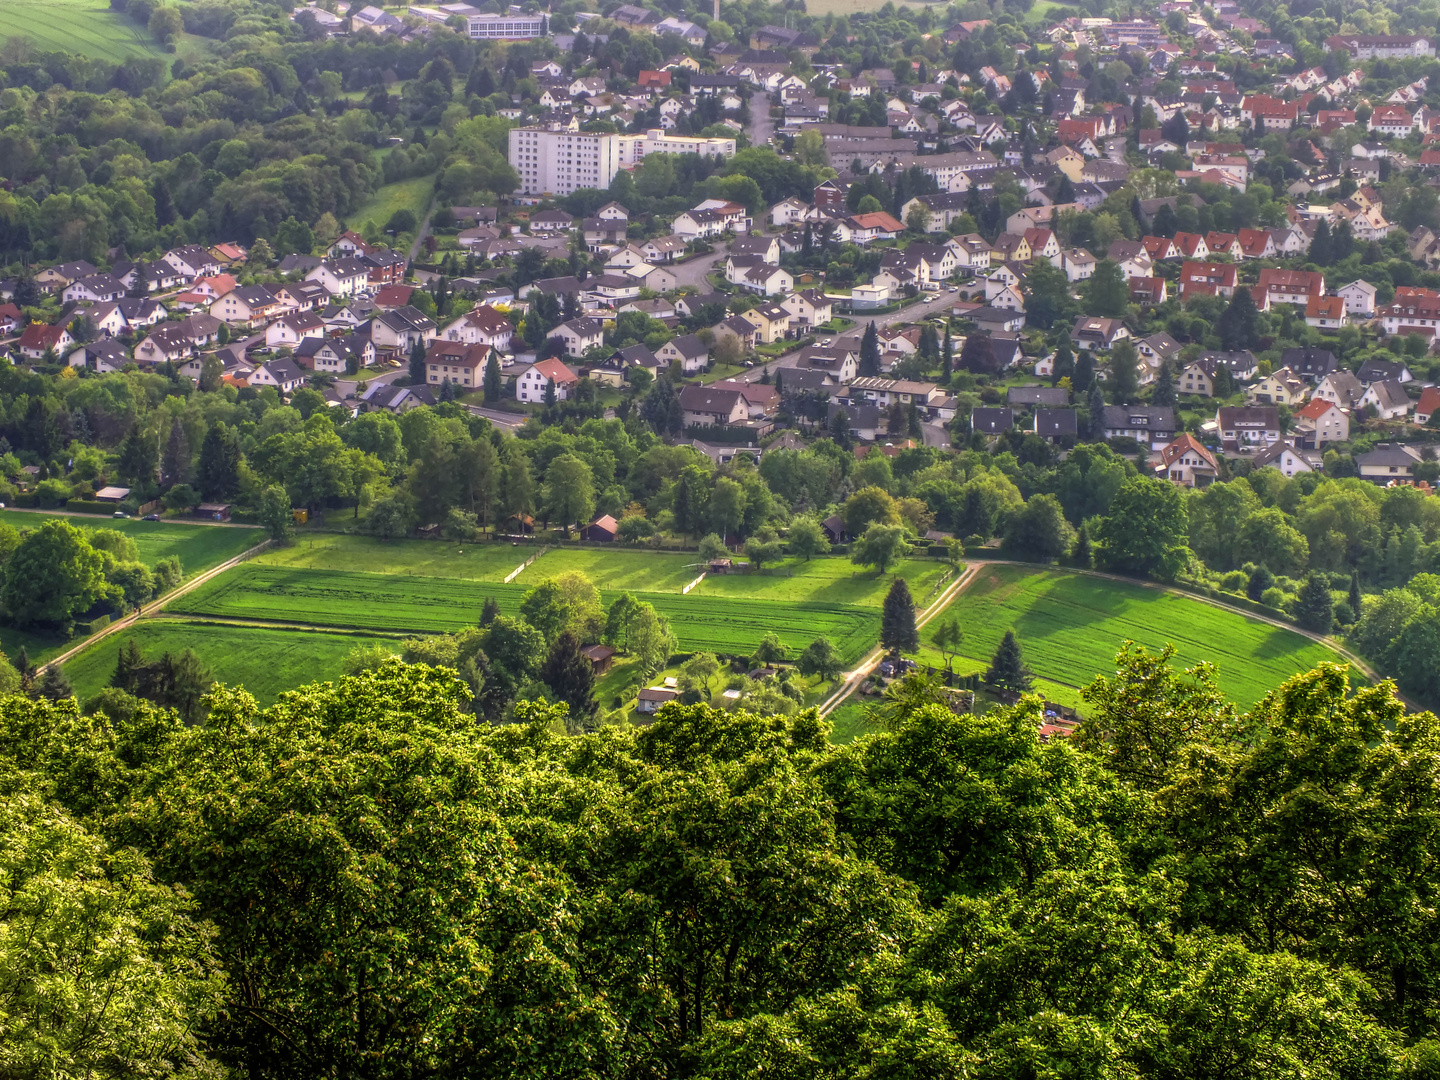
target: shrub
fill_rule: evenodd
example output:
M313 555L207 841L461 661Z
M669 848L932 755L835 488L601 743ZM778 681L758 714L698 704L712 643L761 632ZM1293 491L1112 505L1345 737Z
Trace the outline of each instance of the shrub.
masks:
M1223 591L1237 593L1244 593L1249 576L1242 571L1236 570L1224 574L1220 580L1220 587Z
M1281 611L1286 611L1289 599L1284 591L1278 588L1272 587L1265 590L1260 597L1260 603Z

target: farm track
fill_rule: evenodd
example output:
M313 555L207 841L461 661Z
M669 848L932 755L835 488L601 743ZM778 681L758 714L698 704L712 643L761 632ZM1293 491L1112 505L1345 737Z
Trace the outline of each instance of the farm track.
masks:
M99 633L87 636L82 642L46 663L41 670L62 664L74 656L114 633L132 626L142 618L159 613L170 603L182 597L216 576L240 564L270 546L274 542L267 539L236 556L202 573L160 598L144 605L137 611L112 622Z

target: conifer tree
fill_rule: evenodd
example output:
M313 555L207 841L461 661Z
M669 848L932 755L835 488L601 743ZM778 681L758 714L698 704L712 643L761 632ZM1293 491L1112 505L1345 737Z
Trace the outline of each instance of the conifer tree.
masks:
M61 701L74 696L74 691L60 664L55 664L47 668L36 687L36 697L52 701Z
M1323 574L1312 570L1307 576L1297 597L1294 612L1297 624L1303 628L1318 634L1328 634L1333 624L1333 603L1328 582Z
M1092 565L1093 556L1086 526L1082 523L1077 532L1071 555L1071 561L1076 567L1088 568Z
M884 601L882 612L881 645L890 652L916 651L919 647L919 640L914 603L906 579L897 577L893 582Z
M941 371L943 379L948 381L953 373L954 365L954 350L951 330L948 319L947 321L941 356Z
M1156 382L1151 393L1151 402L1156 405L1174 405L1176 400L1172 367L1168 360L1162 363Z
M1354 621L1358 621L1362 612L1362 596L1358 574L1358 571L1352 571L1350 582L1348 599Z
M1259 334L1258 311L1249 289L1240 286L1235 291L1227 307L1215 324L1223 349L1230 351L1254 348L1258 342Z
M1033 674L1024 664L1021 648L1012 630L1007 630L993 657L992 662L984 677L987 684L1016 693L1023 693L1031 689L1033 682Z
M583 727L595 714L595 705L593 698L594 675L591 662L581 651L581 643L574 632L567 629L557 637L540 672L540 678L560 700L569 706L571 727Z
M486 404L493 404L500 400L502 388L502 376L497 353L492 349L488 358L484 375L483 386L484 400Z
M873 319L867 326L863 336L858 363L858 374L862 377L878 377L881 373L881 354L878 342L878 333Z

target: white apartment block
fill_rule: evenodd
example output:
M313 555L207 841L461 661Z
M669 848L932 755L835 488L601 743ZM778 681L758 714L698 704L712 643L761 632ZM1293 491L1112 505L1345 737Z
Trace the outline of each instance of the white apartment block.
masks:
M736 140L728 138L711 138L695 136L672 135L661 129L649 129L642 135L616 135L619 145L619 161L622 166L636 164L650 153L691 154L714 156L733 157L736 151Z
M562 197L580 188L608 188L619 169L617 135L611 134L552 131L530 128L516 128L509 132L510 162L520 177L520 193L528 195L550 194Z
M468 32L472 39L524 39L547 36L547 18L544 14L518 15L472 14L468 16Z
M608 188L620 168L638 163L649 153L694 154L733 157L736 150L735 139L675 136L654 128L641 135L625 135L542 130L535 128L511 129L509 137L509 161L520 177L520 193L526 195L566 195L580 188Z

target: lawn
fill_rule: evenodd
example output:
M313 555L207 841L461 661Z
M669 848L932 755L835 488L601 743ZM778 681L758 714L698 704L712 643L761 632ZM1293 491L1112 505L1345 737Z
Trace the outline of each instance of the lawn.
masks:
M65 672L82 702L109 684L119 650L127 640L134 639L148 658L192 648L220 683L243 686L262 706L271 704L281 692L309 683L340 677L343 657L357 646L379 643L399 650L396 640L367 635L265 627L245 627L167 619L149 619L126 631L112 634L65 664Z
M85 515L50 515L4 509L0 514L0 523L24 530L36 528L46 520L62 520L81 528L114 528L135 540L140 561L150 566L171 555L178 555L187 577L210 568L239 554L263 540L265 535L257 528L223 527L173 522L148 522L137 519L117 519Z
M355 210L349 217L351 224L362 225L369 220L382 229L395 212L402 209L409 209L414 213L418 222L423 221L433 196L434 176L424 176L379 187L372 199Z
M506 544L462 544L421 540L386 542L367 536L326 533L302 534L288 546L264 551L253 560L258 564L297 568L350 571L434 577L501 580L539 550L539 545L514 546Z
M136 56L164 59L167 69L175 57L165 53L144 28L126 16L110 10L107 0L3 0L0 4L0 40L12 37L28 38L39 51L62 51L119 63ZM190 35L182 35L176 54L187 59L209 53L205 41Z
M452 632L475 624L486 598L495 597L505 615L515 615L528 585L523 580L507 586L498 581L284 567L249 562L215 578L171 604L170 611L192 615L414 634ZM803 602L632 591L669 619L683 651L706 650L736 654L752 652L766 633L773 632L796 653L819 635L828 636L848 664L872 648L878 636L878 608L823 600ZM602 589L602 600L608 604L619 592L613 587Z
M1080 704L1078 690L1101 672L1113 671L1113 656L1127 638L1156 651L1168 642L1177 646L1176 663L1183 668L1205 660L1218 666L1220 687L1245 709L1288 677L1322 662L1340 659L1334 652L1289 630L1271 626L1190 598L1130 584L1058 571L1038 571L1016 566L983 566L977 579L950 604L942 618L957 615L966 638L954 669L963 674L984 670L1006 629L1016 631L1026 662L1040 679L1039 688L1060 704ZM922 629L922 661L941 666L940 653L927 646L940 621L939 617Z

